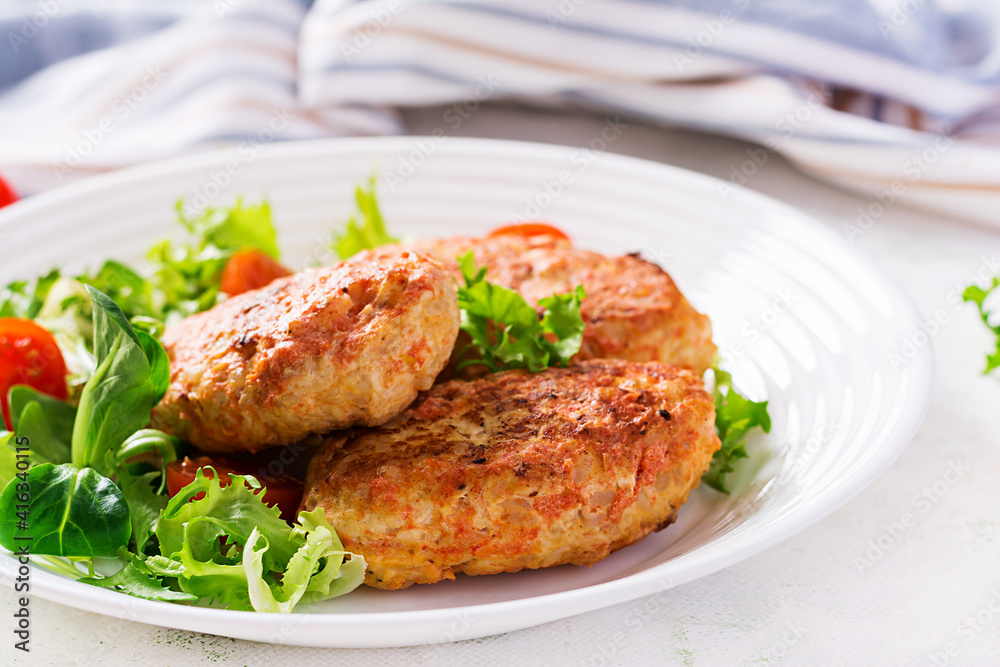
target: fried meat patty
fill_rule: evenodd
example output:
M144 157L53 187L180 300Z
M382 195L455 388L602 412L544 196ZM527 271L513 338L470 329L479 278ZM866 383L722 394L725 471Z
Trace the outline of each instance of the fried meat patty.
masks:
M163 341L172 365L169 391L153 413L152 426L184 438L207 452L246 452L294 442L305 436L356 425L378 425L403 410L421 390L428 389L449 358L458 331L459 313L453 279L435 260L411 251L392 257L376 257L367 251L331 267L308 269L224 301L208 311L189 317L166 330Z
M469 382L457 380L439 384L421 395L406 411L380 427L336 434L311 462L301 509L322 508L349 551L363 554L369 564L365 584L391 590L453 578L457 572L479 575L566 564L589 565L671 523L720 446L714 427L714 404L698 376L665 364L594 359L569 368L553 368L534 374L512 370Z
M581 349L575 359L615 358L636 361L658 361L693 370L700 375L712 365L716 353L709 318L695 310L662 268L635 255L611 256L572 247L568 241L554 236L533 236L502 235L484 238L461 237L418 241L405 247L432 255L461 282L462 278L456 258L473 250L477 266L486 266L488 280L518 292L532 305L554 293L565 293L582 284L588 295L582 302L581 313L585 326Z

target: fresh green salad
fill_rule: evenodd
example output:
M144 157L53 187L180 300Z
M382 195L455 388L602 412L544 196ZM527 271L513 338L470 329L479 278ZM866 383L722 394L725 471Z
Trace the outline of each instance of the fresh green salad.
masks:
M292 526L281 518L278 508L266 505L255 477L198 472L195 479L171 498L166 494L167 468L184 444L166 433L148 428L152 408L164 397L169 381L169 360L158 338L168 323L210 308L224 298L225 271L236 257L250 257L251 276L263 258L279 259L276 233L267 202L248 207L239 201L229 209L209 209L196 218L185 217L179 204L177 217L185 233L180 241L160 241L149 250L150 269L142 271L109 259L94 274L64 275L57 269L34 281L8 284L0 298L0 316L19 329L7 332L30 342L26 359L8 359L4 350L5 369L23 366L21 373L4 372L4 414L11 430L0 432L0 535L0 544L15 553L25 546L43 565L84 582L149 599L191 603L208 602L234 609L286 612L300 602L313 602L350 592L364 580L365 562L359 555L347 553L321 511L300 513ZM31 361L50 357L57 346L66 366L33 372ZM61 392L36 390L54 372L66 388ZM100 575L97 564L115 573ZM223 484L228 477L244 483Z
M147 599L269 612L289 612L298 604L324 600L349 592L362 583L367 565L360 555L347 552L321 510L299 513L293 522L285 522L277 506L265 504L266 489L256 477L200 467L184 487L168 495L168 472L187 446L167 433L149 428L151 411L166 393L170 378L169 359L159 339L168 323L210 308L229 295L261 286L290 272L282 266L269 203L249 205L239 202L189 218L178 203L179 239L157 242L148 252L149 267L141 270L110 259L93 273L67 275L56 269L35 280L10 283L0 294L0 341L17 338L18 345L1 346L0 394L7 430L0 431L0 543L15 554L27 546L36 562L80 581ZM580 307L586 296L583 287L539 301L542 314L515 292L487 281L486 268L477 268L471 253L458 259L465 283L458 286L462 328L472 341L460 354L460 366L483 365L491 372L518 367L534 372L566 364L580 349L584 327ZM744 441L752 428L770 429L766 402L752 402L735 391L729 374L715 368L716 426L723 444L702 480L719 491L728 492L726 477L738 459L747 457ZM330 247L340 258L396 240L390 235L377 205L374 178L356 190L358 211L331 240Z

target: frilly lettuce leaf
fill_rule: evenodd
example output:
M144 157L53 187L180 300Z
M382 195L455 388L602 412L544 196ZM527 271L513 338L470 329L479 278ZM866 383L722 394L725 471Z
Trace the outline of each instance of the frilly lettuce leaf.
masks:
M335 232L333 241L329 247L342 259L346 259L364 250L400 241L389 234L377 202L374 175L369 180L367 190L362 184L356 187L355 196L358 212L347 220L343 232Z
M224 487L214 474L210 478L200 468L194 481L174 496L161 514L156 529L162 555L147 559L150 569L163 576L175 577L181 590L200 598L208 598L231 608L271 612L289 612L300 602L312 602L338 596L356 588L363 580L366 566L363 558L345 551L335 531L319 510L300 513L295 528L281 520L278 508L268 508L254 491L261 486L252 476L229 475L233 481Z
M458 287L458 296L461 313L461 328L473 339L470 348L475 348L480 354L460 360L459 367L477 364L485 365L491 372L523 367L534 373L551 366L565 366L580 349L584 327L580 311L582 299L587 295L582 285L567 294L556 294L538 301L544 312L540 320L536 310L519 294L505 287L486 281L486 268L475 268L473 252L457 258L466 284ZM468 350L463 350L463 358Z
M994 277L985 290L977 285L970 285L963 291L963 301L974 303L977 307L983 324L995 335L994 351L987 355L986 364L983 373L987 374L1000 366L1000 324L991 310L986 303L991 294L1000 284L1000 277Z
M732 386L732 376L717 367L713 369L716 384L713 390L716 412L715 424L722 446L713 456L709 469L702 477L702 481L711 487L723 493L729 493L726 475L734 471L734 464L737 460L748 457L745 447L746 438L750 430L758 426L767 434L772 426L767 409L767 401L755 402L739 394Z
M260 483L252 476L230 475L232 482L224 486L213 469L212 476L207 476L203 469L199 469L194 480L171 498L159 519L156 531L162 556L171 557L181 553L186 543L191 543L192 555L196 560L207 561L214 558L235 565L241 561L237 556L223 559L218 538L225 537L228 544L245 545L255 528L275 546L269 552L266 566L283 568L298 549L292 543L292 529L280 516L279 509L265 505L254 491L260 489Z
M290 612L299 601L312 602L339 596L352 590L363 582L366 566L363 558L345 551L334 529L327 521L321 508L310 512L301 512L298 517L299 525L291 532L303 542L283 572L280 583L269 583L264 576L263 559L270 546L268 540L255 529L243 551L243 564L249 585L249 597L254 610L266 612ZM344 556L353 556L345 565Z

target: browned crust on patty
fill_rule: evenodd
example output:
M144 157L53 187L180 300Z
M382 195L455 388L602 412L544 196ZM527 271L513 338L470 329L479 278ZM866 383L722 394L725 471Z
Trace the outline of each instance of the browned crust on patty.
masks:
M302 507L309 510L322 506L348 550L363 554L369 563L366 584L388 590L453 578L459 572L476 575L568 564L591 564L667 525L698 482L720 444L714 430L714 405L697 375L658 363L594 360L564 369L554 368L533 375L514 370L470 382L452 380L423 393L405 412L378 428L357 430L334 437L310 465Z
M689 369L700 375L712 365L716 354L709 318L694 309L668 274L662 268L635 255L611 256L572 247L568 241L552 236L527 237L505 235L485 238L460 237L419 241L408 245L384 248L377 252L391 254L405 247L434 256L460 282L462 278L456 257L474 251L477 266L487 266L487 279L516 291L532 304L555 293L571 292L577 285L583 285L587 293L580 309L585 326L581 349L574 359L616 358L637 361L658 361Z
M171 362L171 382L166 396L153 412L153 426L179 436L209 452L256 451L267 447L295 442L307 435L355 425L377 425L401 411L423 389L428 388L447 361L458 331L458 308L453 279L431 258L409 251L394 257L377 257L365 252L331 267L306 270L229 299L206 312L189 317L166 331L163 341Z

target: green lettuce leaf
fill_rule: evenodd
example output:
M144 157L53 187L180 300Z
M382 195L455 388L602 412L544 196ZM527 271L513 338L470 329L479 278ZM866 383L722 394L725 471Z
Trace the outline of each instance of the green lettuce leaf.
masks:
M485 268L476 269L473 253L469 252L458 260L466 285L458 287L458 296L461 313L461 329L470 335L472 342L460 355L459 369L471 365L484 365L492 372L523 367L534 373L551 366L566 366L580 348L584 326L580 312L582 299L587 295L582 285L568 294L558 294L540 300L539 304L544 310L540 320L536 310L520 295L512 290L487 281ZM470 351L478 353L467 357Z
M71 452L69 442L62 439L54 433L52 428L53 424L47 417L40 403L33 401L23 407L17 420L15 431L20 437L26 437L30 443L30 452L29 459L32 464L48 463L59 464L70 462Z
M106 462L107 453L117 449L130 436L148 424L152 408L162 395L162 378L154 378L151 362L159 367L165 362L166 355L161 346L148 337L141 339L132 328L120 308L106 295L88 285L93 305L94 329L94 357L97 367L82 391L72 435L72 462L78 467L93 466L110 476L114 471Z
M300 513L299 522L294 528L281 520L278 508L268 508L255 491L261 489L257 480L250 476L230 475L232 483L225 485L199 468L194 481L172 498L161 514L155 530L162 554L145 560L153 573L175 578L181 590L235 609L254 609L258 611L289 612L299 601L316 601L345 593L360 584L364 577L365 565L360 556L348 554L320 510L310 513ZM344 556L352 559L344 565Z
M85 273L75 277L77 282L91 286L112 298L124 313L128 313L129 317L137 315L151 316L154 311L152 285L137 271L118 261L108 259L96 273L91 275ZM68 307L71 303L64 303L62 307Z
M165 323L211 308L223 298L219 289L219 281L228 259L237 251L253 247L277 259L279 250L269 204L246 205L239 200L230 208L209 208L193 217L184 214L182 202L177 202L178 220L187 233L185 238L164 240L154 244L147 254L152 263L151 271L141 272L119 261L107 260L95 273L85 272L75 276L63 276L58 268L32 281L14 281L0 292L0 317L20 317L35 319L56 336L73 376L71 384L81 384L94 368L84 358L93 341L90 326L90 297L82 287L87 284L105 294L116 303L136 331L144 331L156 339L162 334Z
M0 487L5 487L10 480L14 479L17 472L16 464L17 460L15 448L16 448L15 433L0 429Z
M548 350L558 365L566 365L579 350L582 344L584 325L581 316L581 303L587 294L582 285L578 285L573 292L540 299L538 305L544 309L544 315L540 323L542 335L539 339L540 344Z
M989 296L1000 284L1000 277L994 277L991 284L985 289L981 288L976 285L970 285L963 291L963 301L974 303L977 306L982 322L995 336L995 348L993 352L988 354L983 374L987 374L1000 366L1000 322L991 316L991 310L986 307L986 301Z
M169 386L170 376L169 358L162 344L150 334L145 331L135 330L136 334L150 367L150 381L152 389L151 402L153 406L159 403L165 395Z
M224 251L231 251L254 248L275 259L280 258L276 229L273 224L270 204L266 200L256 205L244 205L241 199L237 199L234 205L228 208L208 208L198 216L189 218L183 213L183 205L179 203L177 208L180 221L192 235L200 240L200 250L211 247Z
M714 367L715 385L713 391L716 413L715 426L721 442L721 449L715 452L708 471L702 476L702 481L711 487L723 493L729 493L726 475L734 471L734 464L737 460L748 457L745 447L745 441L750 430L759 426L766 434L770 431L771 425L770 417L767 411L767 401L754 402L739 394L732 386L731 374Z
M300 601L313 602L345 594L363 583L366 566L364 559L345 551L334 529L327 521L321 508L309 512L300 512L298 519L299 523L292 532L296 543L301 539L302 545L293 556L282 574L280 582L268 583L264 575L263 558L270 545L265 537L255 529L244 548L242 563L247 575L250 602L256 611L289 613ZM352 556L347 565L343 562L345 556Z
M71 453L70 445L74 420L76 415L76 408L65 402L24 385L15 385L9 392L11 411L14 429L18 436L30 438L30 459L32 463L49 463L58 464L70 462Z
M362 184L356 187L355 196L358 212L350 217L344 225L344 231L339 233L335 232L331 249L342 259L346 259L363 250L393 243L399 243L399 239L389 235L379 208L376 196L376 178L371 176L368 182L368 190Z
M72 434L72 428L76 413L76 408L66 402L39 391L27 385L14 385L9 392L10 405L15 431L18 427L20 416L26 406L32 403L38 403L52 433L63 441L68 443Z
M145 314L162 321L173 321L194 313L209 309L223 299L219 284L222 273L230 257L239 250L257 249L274 258L279 258L276 228L273 224L270 205L266 201L256 205L244 205L241 199L229 208L209 208L197 215L190 217L185 214L182 201L177 203L178 219L188 233L188 238L180 241L164 240L154 245L147 255L155 267L147 280L153 296L151 312Z
M13 552L18 542L15 537L31 536L31 553L78 557L113 556L127 547L131 532L128 506L119 488L110 480L91 468L80 469L68 464L61 465L44 464L31 467L24 480L17 476L7 484L0 496L0 545Z
M113 575L105 576L83 577L79 581L103 588L114 590L144 599L180 603L196 602L198 598L188 593L173 590L164 586L161 579L147 571L142 570L141 561L129 560L122 569Z
M43 305L50 290L60 276L59 269L53 269L47 274L30 283L26 281L16 281L8 284L0 293L0 317L13 317L29 319L36 318Z
M186 542L193 542L192 555L198 560L205 561L222 556L217 538L225 536L230 544L245 544L256 527L275 547L269 551L267 566L285 566L297 548L290 543L291 527L281 519L278 508L266 506L253 491L261 486L252 476L229 475L233 482L224 486L213 472L211 477L199 469L194 480L171 498L160 518L156 532L160 544L161 554L170 557L181 552ZM193 499L201 494L205 497Z
M140 554L144 553L151 537L154 533L160 513L167 506L168 498L157 490L159 480L165 476L159 471L155 470L142 473L134 473L129 465L118 468L118 485L129 507L132 537L135 553Z

